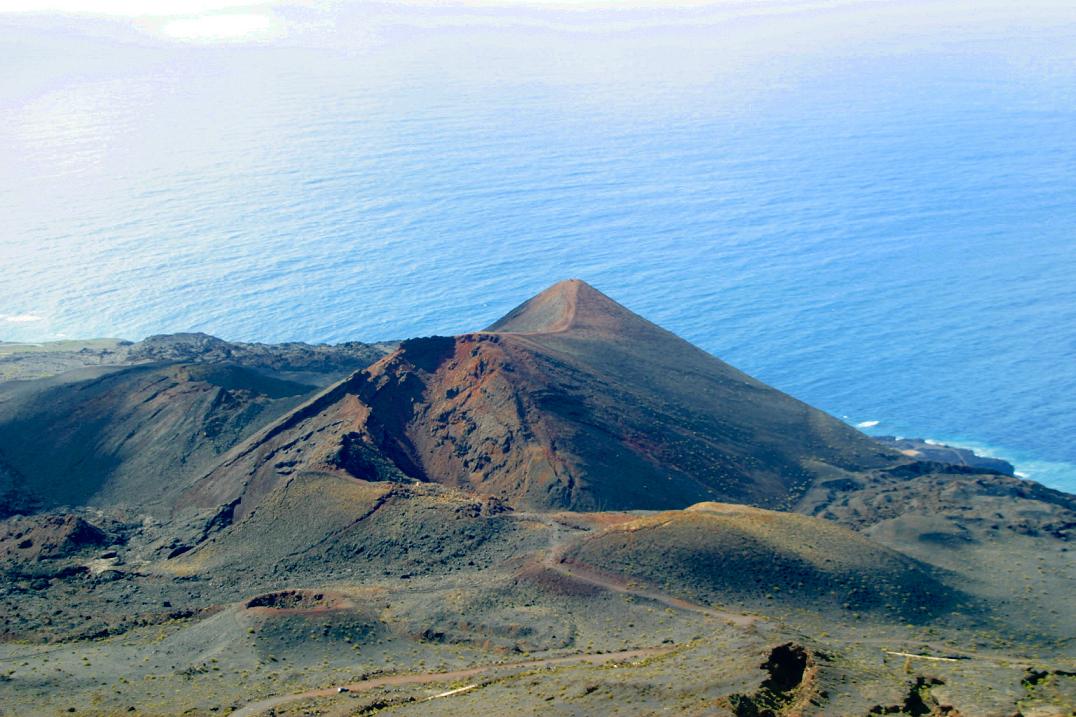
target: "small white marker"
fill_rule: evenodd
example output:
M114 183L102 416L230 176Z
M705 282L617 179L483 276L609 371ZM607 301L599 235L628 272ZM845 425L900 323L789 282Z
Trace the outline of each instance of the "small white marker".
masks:
M885 650L886 654L911 658L915 658L935 661L954 662L962 661L958 658L940 657L902 652Z
M446 697L458 694L477 688L479 684L472 684L467 686L451 690L430 697L425 701L429 701L434 699Z

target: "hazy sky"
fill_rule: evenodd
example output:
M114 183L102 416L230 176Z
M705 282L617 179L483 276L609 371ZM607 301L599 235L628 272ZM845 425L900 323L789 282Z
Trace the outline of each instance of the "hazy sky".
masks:
M281 35L284 30L282 22L272 9L277 4L256 0L153 0L148 2L133 0L0 0L0 13L84 16L95 16L128 21L136 28L165 38L200 41L225 41L266 39Z
M929 3L882 0L444 0L394 0L390 2L323 2L247 0L0 0L0 15L63 16L102 19L166 41L203 43L270 42L291 36L309 37L327 29L338 30L341 21L360 19L376 23L385 19L412 24L533 24L538 26L601 29L629 29L636 26L693 24L732 17L779 15L865 6L907 8L921 15L924 7L931 11L966 12L969 19L993 7L1006 8L1012 4L993 1ZM1054 0L1021 5L1020 12L1031 12L1031 6L1058 5Z

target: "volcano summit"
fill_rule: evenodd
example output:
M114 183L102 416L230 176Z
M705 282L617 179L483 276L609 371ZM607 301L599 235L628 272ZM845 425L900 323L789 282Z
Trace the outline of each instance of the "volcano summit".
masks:
M519 508L585 510L682 508L708 499L786 508L819 477L889 464L899 456L833 418L759 382L640 317L583 282L571 280L554 285L479 333L407 340L382 360L333 386L315 400L283 416L205 478L190 495L208 505L242 497L247 504L296 471L342 472L361 479L435 482L494 496Z

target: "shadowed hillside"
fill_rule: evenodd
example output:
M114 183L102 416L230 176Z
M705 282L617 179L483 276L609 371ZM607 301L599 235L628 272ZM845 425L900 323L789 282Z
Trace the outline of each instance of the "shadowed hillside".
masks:
M138 343L110 340L58 342L32 346L4 345L0 351L0 516L59 505L125 505L168 515L188 482L210 470L224 452L316 391L386 354L389 344L368 345L356 342L334 345L232 343L204 334L154 335Z
M166 503L187 480L207 470L221 454L260 425L288 409L313 390L313 386L277 379L248 369L231 366L178 364L141 366L114 370L90 369L36 382L0 384L0 447L6 460L19 472L13 488L45 505L120 504L145 506Z

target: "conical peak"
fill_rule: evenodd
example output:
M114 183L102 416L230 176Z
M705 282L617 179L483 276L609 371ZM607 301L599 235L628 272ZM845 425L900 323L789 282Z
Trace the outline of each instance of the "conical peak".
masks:
M570 278L558 282L550 286L540 294L563 292L577 292L582 286L595 292L596 290L584 281L576 278Z
M503 333L538 334L563 332L581 325L594 323L595 318L602 324L635 316L630 311L580 279L569 279L557 283L515 308L488 328L487 331Z
M488 328L488 331L512 333L548 333L566 330L570 326L575 315L579 289L583 282L573 279L556 283L515 308Z

